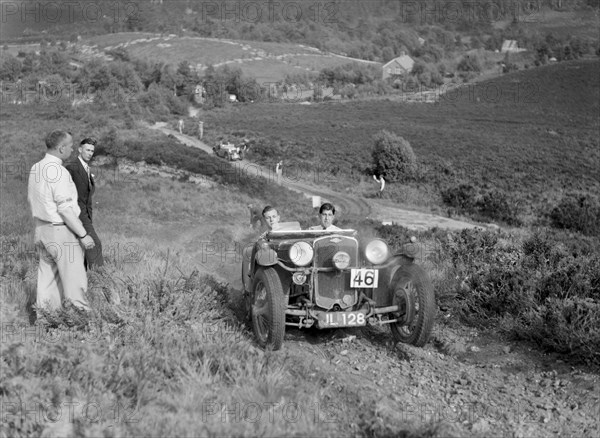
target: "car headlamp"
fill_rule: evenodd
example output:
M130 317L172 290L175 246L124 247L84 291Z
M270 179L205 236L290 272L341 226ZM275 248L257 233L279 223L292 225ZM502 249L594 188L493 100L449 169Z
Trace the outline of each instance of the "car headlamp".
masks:
M373 264L380 264L387 260L390 253L388 245L383 241L379 239L374 239L367 244L365 248L365 256L368 261Z
M342 270L348 267L350 263L350 255L347 253L343 251L339 251L333 256L332 260L334 265L338 270Z
M311 263L314 253L312 246L309 243L302 241L293 244L290 248L289 252L290 260L297 266L306 266Z

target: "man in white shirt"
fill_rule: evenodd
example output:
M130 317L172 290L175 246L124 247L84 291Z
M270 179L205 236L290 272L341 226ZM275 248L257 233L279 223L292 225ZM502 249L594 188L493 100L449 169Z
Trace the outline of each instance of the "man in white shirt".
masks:
M374 173L373 177L376 182L380 183L380 189L377 195L377 196L381 198L382 196L383 191L385 187L385 180L383 174L379 176L379 179Z
M319 212L319 216L321 224L317 226L310 227L309 230L322 230L335 231L342 230L333 224L335 217L335 208L332 204L328 203L323 203L320 208Z
M69 173L62 163L72 154L73 140L71 134L64 131L53 131L46 138L47 151L45 157L31 168L28 183L28 199L35 222L34 240L40 257L38 271L36 304L38 308L57 309L61 308L63 300L67 300L80 309L90 310L85 294L87 290L87 279L84 263L84 249L94 248L94 241L87 233L79 218L78 193Z

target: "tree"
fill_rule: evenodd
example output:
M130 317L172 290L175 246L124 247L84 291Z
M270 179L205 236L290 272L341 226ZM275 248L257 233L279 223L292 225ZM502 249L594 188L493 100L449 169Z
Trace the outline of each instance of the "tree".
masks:
M15 81L20 77L22 68L22 63L16 58L9 54L5 56L4 60L0 66L0 79L4 80Z
M372 152L373 164L373 169L376 174L385 176L389 181L403 181L411 179L415 176L417 168L417 161L413 150L408 141L401 137L393 133L383 130L376 134L374 138L374 148Z

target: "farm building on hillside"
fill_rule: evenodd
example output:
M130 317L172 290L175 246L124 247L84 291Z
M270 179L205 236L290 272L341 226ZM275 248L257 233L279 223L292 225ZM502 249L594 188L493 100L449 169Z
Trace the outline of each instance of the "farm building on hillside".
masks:
M398 76L404 76L410 74L414 65L414 60L409 56L402 52L400 56L391 60L382 67L383 72L382 75L382 79L384 80L391 77Z
M504 40L501 49L501 53L516 53L521 52L527 50L525 49L519 48L516 40Z

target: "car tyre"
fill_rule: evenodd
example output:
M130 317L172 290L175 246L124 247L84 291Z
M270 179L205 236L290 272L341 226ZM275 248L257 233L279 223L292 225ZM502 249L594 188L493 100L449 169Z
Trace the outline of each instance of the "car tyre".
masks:
M434 324L436 311L435 296L432 284L426 272L419 265L411 264L400 268L394 277L394 289L393 296L394 304L404 308L404 312L391 314L394 319L401 318L401 321L389 324L394 340L420 347L424 346L428 341Z
M274 350L280 349L283 343L285 328L285 299L281 282L277 273L274 268L261 268L256 273L253 286L251 318L253 330L257 339L258 344L263 348L268 348Z

